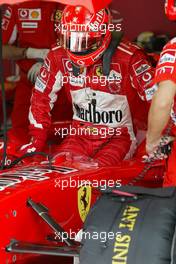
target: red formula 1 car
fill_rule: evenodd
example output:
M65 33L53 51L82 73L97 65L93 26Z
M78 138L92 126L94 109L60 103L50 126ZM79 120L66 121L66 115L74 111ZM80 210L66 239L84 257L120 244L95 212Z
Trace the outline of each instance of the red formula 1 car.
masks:
M63 260L62 257L78 257L81 248L81 244L77 240L79 232L82 228L86 217L90 209L97 199L101 194L99 187L103 188L122 185L136 185L150 187L158 187L162 185L162 181L165 169L165 162L161 161L146 165L142 161L142 151L138 151L133 159L123 161L120 166L97 168L86 166L80 166L80 164L71 163L61 158L61 160L55 164L51 162L35 162L27 164L23 163L7 169L0 172L0 263L4 264L18 263L16 264L41 263L66 263L66 259ZM68 263L72 263L72 259L68 259ZM49 256L49 260L44 256ZM111 2L107 0L107 3Z
M120 166L99 168L84 167L79 164L72 164L61 157L60 163L54 164L47 162L36 162L18 165L10 169L5 170L0 173L0 253L1 263L45 263L46 259L38 258L36 254L50 256L48 263L54 263L51 256L56 256L58 263L67 263L62 260L62 256L79 256L80 244L74 240L81 229L88 213L90 208L101 194L99 188L124 185L136 185L150 187L157 187L161 186L165 168L165 163L161 161L146 165L142 161L142 146L140 146L135 156L132 160L123 161ZM73 261L68 259L69 263Z

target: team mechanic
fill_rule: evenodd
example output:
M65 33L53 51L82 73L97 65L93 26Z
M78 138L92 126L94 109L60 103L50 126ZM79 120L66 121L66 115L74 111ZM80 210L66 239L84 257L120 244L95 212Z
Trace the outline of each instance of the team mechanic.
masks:
M149 114L149 124L147 134L146 150L149 156L153 156L154 153L157 158L157 151L158 145L162 143L161 137L163 132L169 121L173 123L173 127L171 132L171 136L176 136L176 102L175 98L176 94L176 38L173 38L164 48L160 56L160 59L157 66L156 71L154 82L158 85L158 89L153 98L151 108ZM168 161L168 169L164 179L164 186L176 186L176 142L174 142L171 154ZM167 0L165 6L166 14L170 20L175 21L176 19L176 5L175 1Z
M21 148L22 155L27 152L38 151L42 149L45 143L47 132L50 126L50 112L57 97L57 93L62 87L64 77L68 76L68 83L64 83L64 85L71 96L73 108L73 127L78 128L83 127L90 131L96 129L107 128L121 128L121 135L111 134L102 139L100 133L86 133L81 136L77 135L73 136L69 135L58 148L57 153L65 152L71 153L73 159L91 160L91 158L101 166L110 165L114 165L133 154L136 144L135 134L138 121L144 119L144 113L148 104L146 101L151 99L151 95L155 87L151 87L150 83L153 77L153 70L145 55L141 49L124 39L119 39L112 56L111 61L107 62L114 42L110 28L111 22L111 15L108 9L106 8L96 13L92 14L85 8L80 6L75 7L67 5L63 12L61 23L61 39L62 47L58 46L52 49L48 55L37 79L31 101L31 106L29 115L30 123L30 131L33 141ZM93 81L95 76L102 76L103 74L107 76L107 81L105 85L101 84L100 77L98 82ZM107 72L108 66L110 66L110 70ZM102 29L106 26L106 30Z
M28 135L28 129L29 125L28 116L30 104L30 100L32 92L33 84L47 54L52 45L56 43L58 36L54 30L56 21L60 19L62 6L60 4L42 1L31 1L13 5L7 5L2 21L3 47L3 59L12 59L16 60L20 68L20 79L17 83L13 110L12 113L12 128L8 134L8 151L29 142L30 138ZM62 119L63 112L58 119Z

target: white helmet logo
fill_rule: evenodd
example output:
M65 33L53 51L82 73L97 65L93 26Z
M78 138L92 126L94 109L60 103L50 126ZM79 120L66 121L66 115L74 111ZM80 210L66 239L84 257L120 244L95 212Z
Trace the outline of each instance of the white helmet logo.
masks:
M78 65L83 66L84 66L85 62L84 64L84 61L80 60L77 60Z

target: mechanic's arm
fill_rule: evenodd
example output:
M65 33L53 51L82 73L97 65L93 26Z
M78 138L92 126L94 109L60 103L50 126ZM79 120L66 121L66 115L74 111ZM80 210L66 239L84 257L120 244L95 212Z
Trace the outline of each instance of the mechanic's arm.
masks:
M26 48L22 48L11 45L3 45L2 49L2 53L3 59L11 60L12 59L14 60L25 59L26 55Z
M3 59L9 59L16 60L23 59L26 57L25 53L26 49L25 47L17 47L15 44L15 43L18 39L18 27L17 23L18 11L18 7L15 5L6 5L6 7L3 14L1 28L2 26L2 44L3 42L2 51L2 55Z
M44 60L46 57L49 51L49 49L39 49L28 47L30 48L23 48L17 47L13 45L3 45L2 50L3 59L11 59L15 60L26 59L33 59Z
M157 91L153 97L148 119L148 127L147 138L146 149L148 154L152 153L155 150L159 143L162 133L168 122L170 117L170 114L176 92L176 85L173 81L167 80L159 83L159 86Z

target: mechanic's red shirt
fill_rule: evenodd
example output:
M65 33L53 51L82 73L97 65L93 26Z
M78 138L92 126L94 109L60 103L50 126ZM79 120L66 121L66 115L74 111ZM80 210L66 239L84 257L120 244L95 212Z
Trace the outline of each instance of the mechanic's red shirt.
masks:
M154 82L157 83L162 82L160 81L170 80L176 83L176 38L175 38L168 42L168 43L164 48L160 56L160 58L157 66L155 75ZM176 99L175 102L171 112L171 117L175 125L176 125Z
M31 1L19 4L13 5L7 5L7 7L2 20L3 40L3 44L14 44L22 48L26 47L41 48L51 48L52 45L56 43L57 36L55 29L55 21L60 18L61 12L62 6L58 3L49 2L41 1ZM30 67L32 61L26 60L19 61L20 67L23 71L27 72Z

